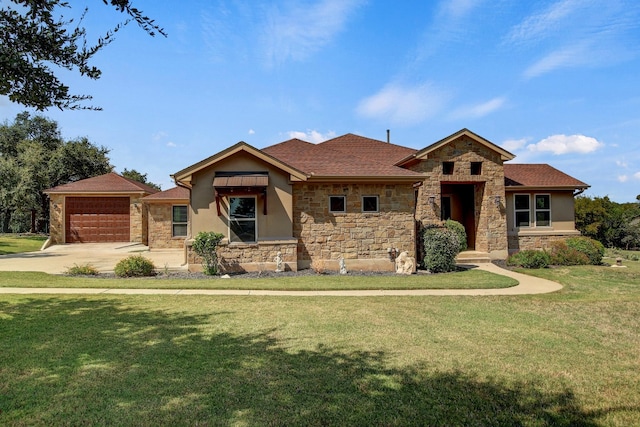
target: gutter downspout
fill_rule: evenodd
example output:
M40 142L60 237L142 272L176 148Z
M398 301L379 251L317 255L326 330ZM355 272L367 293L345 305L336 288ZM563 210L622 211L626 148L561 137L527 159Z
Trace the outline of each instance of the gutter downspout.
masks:
M191 233L191 229L192 225L190 216L190 209L188 209L188 232L183 245L183 263L180 265L183 266L188 265L188 256L187 243L192 237ZM175 179L175 175L171 175L171 178L173 178L176 185L177 186L188 189L189 193L189 208L191 204L191 187L188 186Z

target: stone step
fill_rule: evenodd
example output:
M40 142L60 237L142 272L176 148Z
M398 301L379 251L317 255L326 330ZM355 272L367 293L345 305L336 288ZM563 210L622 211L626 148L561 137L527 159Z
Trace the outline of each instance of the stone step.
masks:
M488 253L484 252L474 251L465 251L458 254L456 258L456 264L472 264L487 263L491 263L491 259Z

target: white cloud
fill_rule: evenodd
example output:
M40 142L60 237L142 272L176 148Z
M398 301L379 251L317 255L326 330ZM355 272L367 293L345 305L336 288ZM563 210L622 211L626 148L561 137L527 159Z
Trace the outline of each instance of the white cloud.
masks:
M553 135L541 140L537 143L528 145L527 148L530 152L550 152L557 155L572 153L577 153L584 154L592 152L604 146L605 145L594 138L583 135L566 135L561 134L557 135Z
M249 129L248 133L249 135L253 135L255 134L255 130L253 129Z
M291 6L285 10L275 4L269 11L266 25L264 29L264 42L266 51L267 61L270 65L279 64L289 60L298 61L303 60L333 40L336 35L343 30L349 17L361 4L363 0L322 0L305 7L289 3Z
M169 136L167 132L163 131L159 131L152 135L152 139L155 141L158 141L166 138Z
M319 143L335 137L336 135L334 131L328 131L327 133L323 134L315 130L307 130L306 132L296 131L289 131L285 133L292 139L295 138L305 141L313 143Z
M526 144L529 140L529 138L522 138L520 139L511 139L504 141L501 145L501 147L508 151L512 152L524 148Z
M449 0L441 4L440 10L441 14L451 19L457 19L465 16L472 12L475 7L479 4L481 0Z
M389 84L373 95L362 100L357 107L357 113L364 117L388 121L395 124L404 125L411 125L422 121L438 112L448 100L449 96L442 90L436 88L430 83L414 86L404 86L397 84Z
M566 47L555 51L547 55L530 66L524 72L525 78L533 78L560 68L577 67L575 66L586 65L594 62L599 56L594 54L594 52L588 43L578 43L578 44Z
M618 181L622 183L626 182L628 179L629 178L628 175L619 175L617 178Z
M640 180L640 171L638 172L637 172L632 176L636 179Z
M562 27L563 20L568 17L580 6L580 2L575 0L562 0L553 4L545 10L531 15L526 18L519 24L513 27L509 32L506 38L506 42L515 43L534 41L538 41L549 36L552 31Z
M628 168L628 163L624 161L618 161L620 160L616 161L616 165L619 167L626 168ZM614 146L613 144L612 146Z
M480 118L485 116L499 109L503 106L507 99L503 97L496 97L486 102L475 105L464 107L457 110L451 115L457 119L471 119Z
M176 145L173 141L170 141L166 143L166 146L169 147L177 147L177 143Z

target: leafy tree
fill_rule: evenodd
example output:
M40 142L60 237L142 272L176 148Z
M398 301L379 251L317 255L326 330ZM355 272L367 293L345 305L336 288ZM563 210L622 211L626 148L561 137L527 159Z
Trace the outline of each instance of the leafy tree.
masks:
M593 198L587 197L576 197L575 208L576 227L583 235L597 240L607 247L627 248L640 246L640 239L636 237L640 234L640 203L615 203L606 196Z
M147 174L143 174L134 169L129 170L125 168L121 174L124 177L147 185L158 190L162 190L161 189L160 185L147 181Z
M98 68L89 64L93 56L114 40L115 33L123 26L133 20L151 36L157 33L166 36L165 31L132 5L131 0L101 0L106 5L111 5L118 11L129 16L126 20L118 24L93 44L88 43L82 21L89 9L85 9L79 22L75 23L73 19L64 19L63 10L71 7L65 0L8 0L3 2L0 11L0 80L0 94L9 96L10 100L28 107L33 107L41 111L53 106L63 109L100 109L95 107L81 106L81 102L93 99L88 95L72 95L69 91L69 87L59 80L51 66L77 72L91 79L98 79L102 73Z
M35 231L35 217L48 221L49 205L43 190L59 185L102 174L112 170L108 157L108 149L94 146L85 138L66 142L62 139L57 123L41 116L32 117L27 113L19 113L13 123L0 124L0 215L2 232L11 232Z

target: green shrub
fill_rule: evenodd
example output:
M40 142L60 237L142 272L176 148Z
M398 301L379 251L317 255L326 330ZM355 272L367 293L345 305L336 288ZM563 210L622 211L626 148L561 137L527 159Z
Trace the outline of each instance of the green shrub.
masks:
M467 236L466 231L464 227L461 223L454 220L448 219L445 223L445 227L450 230L456 233L459 241L459 252L465 251L468 248L467 243Z
M210 275L217 275L219 270L219 265L217 253L217 248L220 242L224 237L224 235L216 232L199 232L192 245L194 252L203 259L202 265L204 273Z
M455 258L460 249L460 245L458 235L453 231L447 228L438 226L427 226L424 230L423 234L424 250L424 265L430 272L435 273L454 271L456 269Z
M140 255L132 255L118 262L114 269L115 274L119 277L143 277L155 275L155 267L152 261Z
M556 265L570 266L573 265L588 265L590 262L589 258L583 253L575 249L570 247L563 241L557 241L552 243L550 250L551 264Z
M75 264L71 267L67 268L65 274L74 276L79 275L98 275L99 273L97 269L93 265L86 263L88 264L80 264L82 265Z
M550 263L550 255L544 251L534 250L524 250L511 255L507 260L507 265L531 269L546 268Z
M576 250L586 255L589 259L590 264L595 265L600 265L605 252L604 246L599 241L586 237L580 236L582 237L573 237L566 240L567 246Z

